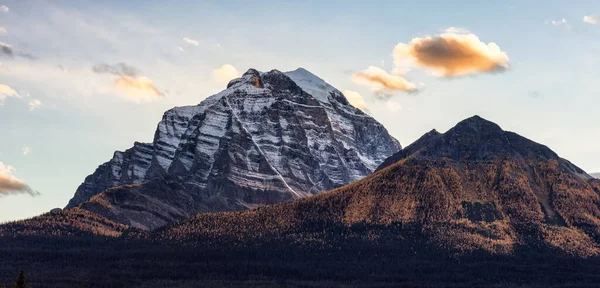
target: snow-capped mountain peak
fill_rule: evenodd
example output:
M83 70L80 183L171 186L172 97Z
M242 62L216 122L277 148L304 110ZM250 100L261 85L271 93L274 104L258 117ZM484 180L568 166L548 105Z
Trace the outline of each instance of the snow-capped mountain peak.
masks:
M85 180L67 207L79 206L125 224L151 229L200 211L224 211L244 209L312 195L350 183L368 175L389 156L401 149L399 144L380 123L349 104L342 93L312 73L301 69L285 73L275 70L263 73L251 68L239 78L231 80L224 91L209 97L196 106L176 107L166 112L158 125L153 143L137 143L125 152L116 152L111 160L101 166Z

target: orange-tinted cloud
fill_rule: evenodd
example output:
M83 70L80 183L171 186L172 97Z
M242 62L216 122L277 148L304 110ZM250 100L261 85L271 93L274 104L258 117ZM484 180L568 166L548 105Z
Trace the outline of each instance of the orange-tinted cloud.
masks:
M352 77L353 81L358 84L370 86L374 91L396 91L413 92L417 90L416 85L407 80L401 76L397 75L393 75L388 73L384 70L378 67L374 66L369 66L367 69L357 73Z
M150 100L155 97L164 96L164 93L157 89L153 83L149 78L141 76L135 77L126 76L122 76L115 79L116 88L134 100Z
M15 90L8 86L3 84L0 84L0 105L2 105L3 101L8 97L10 97L21 98L21 97Z
M157 89L151 80L145 76L141 76L141 71L133 66L123 63L119 63L114 65L101 64L93 66L92 69L95 73L102 74L110 74L118 76L114 81L117 91L129 98L137 102L154 100L160 96L164 96L164 93Z
M427 69L432 70L441 76L450 77L469 75L477 73L497 72L505 70L509 68L509 59L506 53L502 51L496 43L491 42L486 44L473 34L444 33L438 36L412 39L408 44L400 43L394 48L393 54L396 65L418 66Z
M364 97L357 92L350 90L345 90L343 93L346 98L350 104L364 112L369 112L369 110L364 100Z

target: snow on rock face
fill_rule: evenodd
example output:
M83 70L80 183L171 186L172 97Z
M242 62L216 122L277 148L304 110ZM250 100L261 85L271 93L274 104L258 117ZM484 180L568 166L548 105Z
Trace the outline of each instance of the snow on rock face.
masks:
M204 100L198 106L176 107L166 112L158 125L152 144L135 143L134 147L123 152L115 152L113 159L102 165L84 181L67 207L74 207L92 198L99 203L112 203L108 215L117 221L143 228L152 229L167 222L202 211L227 211L245 209L312 195L350 183L368 175L389 156L402 148L380 123L349 104L341 92L301 67L295 71L284 73L274 70L262 73L250 68L241 78L230 81L225 90ZM124 197L116 197L102 192L110 188L128 184L140 184L143 188L135 188L149 205L134 204L141 196L120 203ZM155 191L158 181L177 184L170 193ZM102 205L82 205L98 211ZM175 213L172 207L186 207ZM129 212L126 207L135 207L135 213ZM171 207L163 211L159 207Z

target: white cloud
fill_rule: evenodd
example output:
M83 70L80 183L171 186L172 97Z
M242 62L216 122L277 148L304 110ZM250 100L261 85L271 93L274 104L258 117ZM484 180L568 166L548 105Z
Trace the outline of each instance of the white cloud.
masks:
M212 72L213 77L217 82L222 83L227 83L231 80L239 77L240 73L233 65L229 64L226 64L221 67L222 68L214 69Z
M30 152L31 154L31 148L27 146L23 146L25 147L22 147L22 151L24 156L27 156Z
M42 102L40 100L36 99L32 99L28 104L29 108L29 111L32 111L38 108L42 105Z
M14 167L5 164L0 161L0 196L15 194L28 194L32 196L39 195L39 192L35 191L28 185L24 182L13 175L14 170L15 171Z
M583 21L590 24L597 24L599 21L599 17L597 16L592 15L588 16L584 16Z
M567 29L567 30L571 30L573 27L569 24L567 20L563 18L564 19L556 20L551 20L545 21L546 24L550 24L557 27L563 27Z
M185 52L185 51L182 47L178 46L177 49L181 52Z
M0 27L0 35L3 35L8 33L7 29L5 27L1 26Z
M0 8L0 12L4 13L8 13L9 11L9 7L5 6L6 5L1 5Z
M467 29L459 27L454 27L452 26L447 28L443 31L446 33L455 34L471 34L471 32Z
M384 70L378 67L374 66L369 66L368 68L355 74L351 79L356 83L362 85L370 86L374 92L389 91L396 91L413 92L417 90L416 85L410 82L401 76L397 75L393 75L388 73Z
M401 110L401 105L397 102L393 101L389 100L391 101L387 101L386 106L387 109L393 112L397 112L397 111Z
M3 101L8 97L10 97L21 98L21 97L15 90L8 86L3 84L0 84L0 105L2 105Z
M182 38L184 39L182 40L188 44L195 46L199 46L199 42L196 40L192 39L185 37L187 38Z
M366 105L364 101L364 97L357 92L355 91L349 90L345 90L343 93L346 98L350 104L364 112L369 112L369 110Z

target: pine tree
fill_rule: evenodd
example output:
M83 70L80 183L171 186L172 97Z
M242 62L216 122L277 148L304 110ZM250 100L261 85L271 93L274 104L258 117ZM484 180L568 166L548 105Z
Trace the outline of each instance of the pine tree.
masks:
M22 269L17 280L16 284L16 288L26 288L25 279L24 271Z

